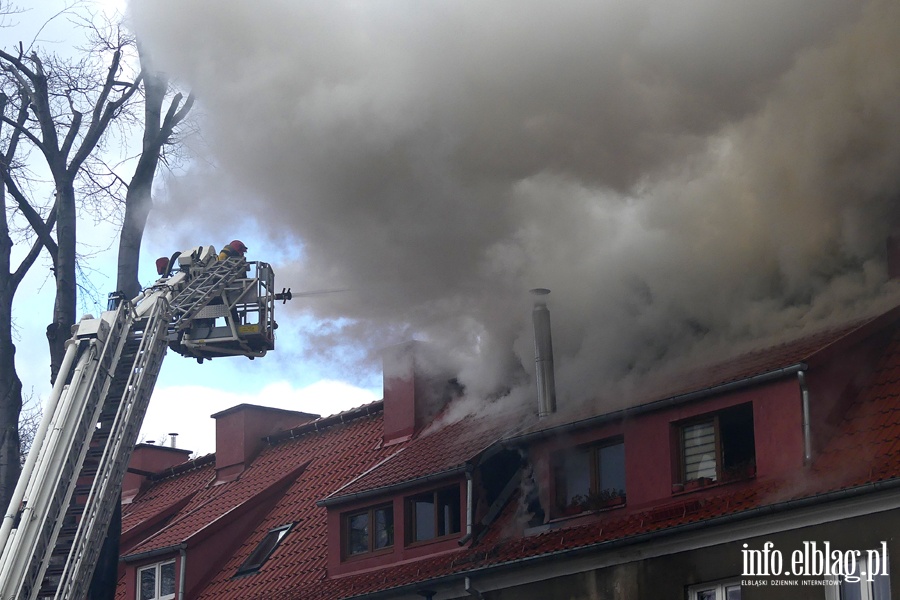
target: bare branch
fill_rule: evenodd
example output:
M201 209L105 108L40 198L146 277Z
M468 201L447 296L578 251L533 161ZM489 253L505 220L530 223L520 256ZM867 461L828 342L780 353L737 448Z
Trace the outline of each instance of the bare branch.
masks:
M121 59L121 50L116 50L108 70L107 79L94 106L92 121L78 150L69 165L68 171L73 177L89 154L93 151L110 122L119 110L133 95L138 88L142 79L142 74L138 76L132 85L124 91L116 101L107 102L112 89Z
M82 117L82 113L74 109L74 106L72 110L73 114L73 119L60 151L63 157L67 156L81 127Z
M0 49L0 59L6 60L14 66L17 71L25 75L29 79L36 77L36 74L29 69L20 59Z
M55 265L58 252L57 244L50 234L52 230L36 211L21 191L8 169L1 169L0 173L9 192L13 197L20 211L25 217L28 222L50 254ZM54 205L54 212L56 208Z
M19 109L10 139L7 151L4 156L3 166L9 169L9 165L15 155L21 135L31 133L24 129L28 114L26 103L21 103ZM5 115L5 107L8 97L3 93L2 107L0 110L0 115Z
M9 286L11 294L14 294L25 275L34 263L42 250L46 247L44 243L40 238L36 238L33 242L31 247L25 257L23 258L15 272L10 275ZM56 207L55 204L47 218L46 224L49 230L52 230L56 220Z
M0 117L1 120L10 125L19 133L26 136L33 144L43 151L44 147L42 141L23 125L4 116Z

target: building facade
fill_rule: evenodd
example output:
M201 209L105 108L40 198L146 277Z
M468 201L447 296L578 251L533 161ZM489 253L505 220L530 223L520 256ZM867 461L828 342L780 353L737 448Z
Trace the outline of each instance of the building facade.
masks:
M122 551L117 599L344 598L629 599L726 600L763 598L872 599L900 598L900 578L892 575L900 557L900 315L896 310L645 383L645 388L586 407L564 407L541 419L535 407L484 401L477 411L456 380L419 374L416 344L394 348L386 360L384 399L331 417L242 405L216 414L217 453L188 461L176 451L144 445L137 447L123 495Z

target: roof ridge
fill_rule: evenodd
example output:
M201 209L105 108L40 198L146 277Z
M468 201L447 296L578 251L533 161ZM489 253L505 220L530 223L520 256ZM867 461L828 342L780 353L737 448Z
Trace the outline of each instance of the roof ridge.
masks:
M148 479L153 482L157 482L167 478L182 474L189 471L205 466L209 463L214 463L215 459L215 453L211 453L194 459L191 459L148 476Z
M370 416L383 411L383 398L330 416L317 419L294 428L262 438L267 442L272 445L301 436L307 433L321 431L331 426L346 423L363 417Z

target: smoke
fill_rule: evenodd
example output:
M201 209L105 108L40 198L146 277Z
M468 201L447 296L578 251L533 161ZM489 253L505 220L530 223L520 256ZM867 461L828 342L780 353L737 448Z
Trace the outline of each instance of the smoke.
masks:
M305 289L350 289L307 306L330 325L317 332L316 348L355 343L375 349L415 336L443 343L457 361L461 380L474 392L494 391L533 368L528 288L549 287L560 400L593 394L606 382L631 378L699 348L723 348L867 311L890 291L883 257L900 190L900 4L889 0L743 0L738 2L649 0L572 2L470 1L312 2L267 0L254 3L164 0L130 5L131 23L157 64L192 88L201 100L203 135L211 165L198 165L169 186L169 201L154 218L183 237L199 222L229 232L253 219L264 236L294 250L292 265L278 264L281 281L303 281Z

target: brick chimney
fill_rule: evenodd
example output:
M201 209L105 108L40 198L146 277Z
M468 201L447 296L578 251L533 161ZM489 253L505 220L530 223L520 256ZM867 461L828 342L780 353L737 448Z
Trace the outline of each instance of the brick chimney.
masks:
M437 414L454 395L459 395L461 391L459 384L446 373L447 364L441 364L433 348L421 342L411 341L383 350L384 443L388 444L407 440L431 422Z
M122 504L129 504L140 491L142 486L151 475L183 463L189 459L191 451L152 444L140 443L134 447L122 485Z
M242 404L211 415L216 421L216 482L222 483L236 479L252 461L262 449L264 444L263 438L301 425L319 418L320 415L248 404Z

